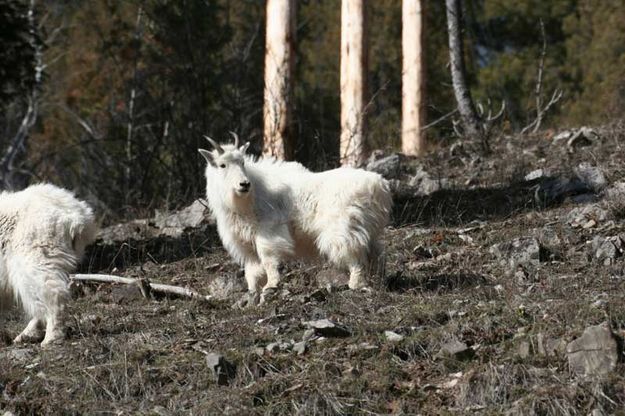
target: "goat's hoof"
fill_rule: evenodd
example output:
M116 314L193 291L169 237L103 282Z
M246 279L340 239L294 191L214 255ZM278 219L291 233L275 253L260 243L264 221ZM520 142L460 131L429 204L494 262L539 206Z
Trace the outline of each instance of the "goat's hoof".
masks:
M341 292L349 290L351 288L346 284L327 284L326 287L326 291L327 289L328 293Z
M360 290L368 287L366 283L361 281L353 282L350 281L348 287L349 285L349 289L354 290Z
M42 333L37 333L33 334L22 334L18 335L15 339L13 339L12 343L15 344L34 343L39 342L44 338L44 334Z
M260 304L262 305L275 298L278 292L278 288L276 287L267 287L263 289L260 299Z
M60 344L64 341L65 337L65 333L57 333L59 334L54 334L51 336L46 336L41 343L41 347L47 347Z

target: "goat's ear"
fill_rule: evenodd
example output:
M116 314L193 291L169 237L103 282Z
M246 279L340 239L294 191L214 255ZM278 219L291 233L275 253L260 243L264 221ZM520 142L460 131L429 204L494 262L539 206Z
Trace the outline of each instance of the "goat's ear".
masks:
M213 165L214 164L213 159L213 155L210 151L203 149L198 149L199 153L202 155L209 165Z
M241 146L239 150L244 154L246 153L250 145L250 142L245 143L243 146Z

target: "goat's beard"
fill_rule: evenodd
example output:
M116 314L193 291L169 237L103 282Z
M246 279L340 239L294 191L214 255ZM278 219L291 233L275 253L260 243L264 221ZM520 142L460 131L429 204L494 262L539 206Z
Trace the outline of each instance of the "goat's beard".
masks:
M236 212L241 214L245 214L249 213L253 211L253 197L252 199L253 190L250 189L248 192L242 193L237 190L232 190L230 193L228 202L232 210Z

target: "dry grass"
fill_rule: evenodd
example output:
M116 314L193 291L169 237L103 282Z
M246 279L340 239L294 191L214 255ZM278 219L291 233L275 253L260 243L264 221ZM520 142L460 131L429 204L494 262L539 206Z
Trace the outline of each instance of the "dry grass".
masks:
M625 404L625 366L620 362L616 371L604 380L585 380L570 373L562 350L544 356L538 349L538 339L567 342L580 335L585 327L608 320L618 335L625 329L625 259L608 266L588 260L587 242L597 235L612 235L625 231L622 217L615 216L613 228L572 229L563 219L574 205L568 202L548 207L535 206L531 187L517 177L535 168L568 169L583 161L597 161L613 180L623 179L624 154L615 154L625 135L611 132L608 140L572 155L539 136L498 141L494 157L482 159L475 170L479 187L464 186L468 161L449 157L446 148L426 161L454 180L454 189L425 198L405 198L406 207L396 211L396 227L388 230L388 280L382 289L372 293L335 291L315 300L308 297L319 285L320 269L290 267L285 272L290 297L280 297L264 306L240 311L229 308L235 298L210 304L174 299L147 300L134 290L103 285L86 287L71 307L67 343L47 349L8 345L7 336L0 335L0 407L20 415L59 414L260 414L266 415L437 414L486 414L587 415L595 409L616 414ZM206 291L216 272L236 278L237 269L210 240L197 256L155 265L145 253L140 264L128 264L125 273ZM560 238L556 255L529 272L525 281L510 276L488 248L517 237L539 235L545 227ZM270 353L262 349L272 341L301 341L305 328L301 321L327 317L348 326L353 336L312 342L304 356L288 351ZM219 351L238 367L230 386L218 386L205 363L204 351ZM473 358L459 359L438 356L442 344L458 339L475 350ZM7 317L5 332L15 335L23 323L16 313ZM392 330L404 336L401 342L386 341L384 330ZM528 355L518 353L523 341L530 345ZM142 255L133 253L131 261Z

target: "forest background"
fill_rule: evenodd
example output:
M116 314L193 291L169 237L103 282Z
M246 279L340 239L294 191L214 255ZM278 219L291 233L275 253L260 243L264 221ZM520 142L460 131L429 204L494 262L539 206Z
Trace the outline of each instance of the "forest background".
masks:
M254 0L150 0L106 1L50 0L45 2L0 0L0 169L12 153L11 172L0 172L6 185L18 188L44 179L77 191L110 219L138 216L156 208L172 210L204 194L203 161L196 148L205 147L204 134L224 140L229 130L252 142L253 152L260 152L262 136L264 33L264 1ZM506 103L506 113L498 129L510 139L535 118L535 89L541 53L545 51L542 89L547 98L558 89L564 93L541 126L546 130L609 122L625 116L625 3L621 0L464 0L464 37L470 88L477 102ZM339 59L340 39L340 0L300 0L297 11L294 128L297 139L296 159L316 171L337 165L340 128ZM371 147L395 152L400 148L401 98L401 1L377 0L368 3L369 73L368 139ZM426 0L427 122L435 121L456 109L448 66L449 59L444 1ZM454 139L451 117L427 130L430 147L446 146ZM23 147L11 149L12 139L24 132L24 121L29 121Z

